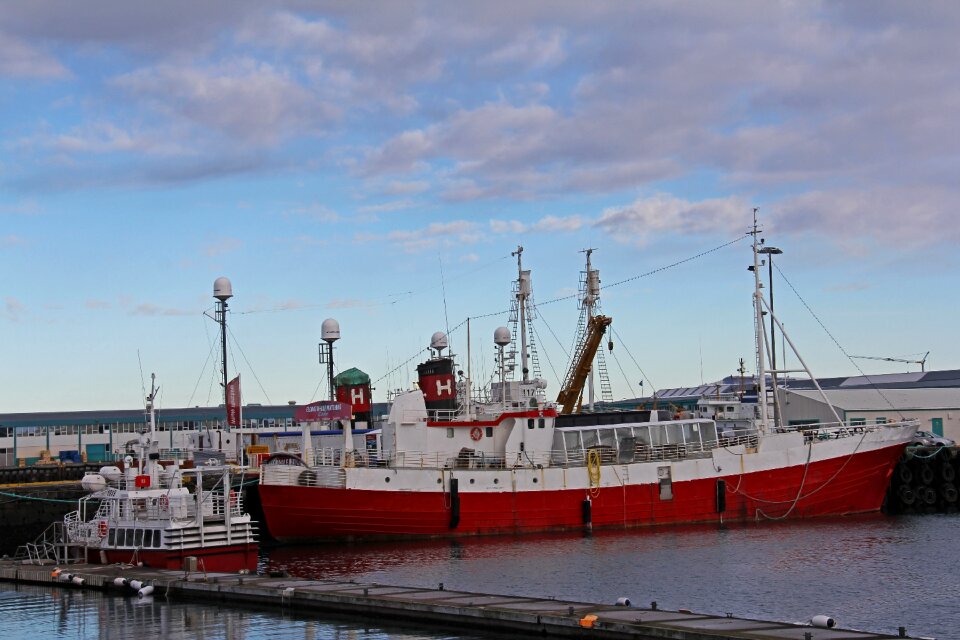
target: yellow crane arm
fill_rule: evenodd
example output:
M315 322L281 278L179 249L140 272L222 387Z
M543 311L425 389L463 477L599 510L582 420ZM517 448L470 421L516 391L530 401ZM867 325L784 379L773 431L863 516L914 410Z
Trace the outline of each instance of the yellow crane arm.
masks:
M558 395L557 402L560 407L559 414L564 415L572 413L582 392L595 356L607 327L613 322L611 317L599 315L590 319L583 343L574 355L574 360L564 382L563 387Z

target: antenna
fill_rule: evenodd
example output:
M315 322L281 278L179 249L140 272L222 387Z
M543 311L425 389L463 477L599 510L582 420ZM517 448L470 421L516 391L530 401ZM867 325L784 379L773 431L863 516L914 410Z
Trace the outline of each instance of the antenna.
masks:
M328 347L324 351L323 344L319 345L320 356L319 360L321 364L327 363L328 367L328 374L329 392L330 400L335 400L334 377L334 372L333 343L341 338L339 322L331 317L323 321L321 329L321 337Z
M920 360L915 360L890 357L856 356L852 355L849 357L856 359L866 359L912 364L919 364L921 368L921 372L925 372L925 364L929 355L930 351L927 351Z
M226 319L228 308L227 300L233 297L231 281L225 277L218 277L214 283L214 296L218 301L216 311L216 320L220 326L222 355L222 382L224 406L227 406L227 386L228 382L227 361L227 342Z

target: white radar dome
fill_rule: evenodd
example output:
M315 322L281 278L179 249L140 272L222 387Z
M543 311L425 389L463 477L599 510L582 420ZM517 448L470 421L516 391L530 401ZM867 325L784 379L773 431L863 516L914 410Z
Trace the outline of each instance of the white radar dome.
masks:
M511 343L511 335L510 330L506 327L501 326L496 329L494 333L494 342L499 346L505 346Z
M438 331L432 335L430 343L430 347L436 350L440 350L444 349L448 347L448 340L447 336L444 332Z
M231 283L229 279L225 277L218 277L214 283L214 297L222 301L225 301L233 296Z
M329 343L335 342L335 341L340 339L340 329L338 321L332 318L328 318L322 322L322 340Z

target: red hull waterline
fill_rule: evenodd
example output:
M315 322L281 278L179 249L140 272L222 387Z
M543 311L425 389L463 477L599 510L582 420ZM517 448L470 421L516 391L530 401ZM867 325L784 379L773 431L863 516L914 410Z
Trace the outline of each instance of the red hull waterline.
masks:
M348 538L398 538L509 534L579 529L585 525L584 499L591 498L591 523L594 528L628 528L671 524L793 519L880 511L892 471L906 444L902 444L813 463L741 475L737 474L672 483L672 499L661 499L657 483L607 487L589 493L581 489L487 493L460 492L460 518L455 528L451 528L450 494L441 492L368 490L260 484L259 489L269 533L281 542L302 542ZM721 513L718 486L722 486L725 505Z
M118 549L102 550L88 549L88 561L92 563L112 564L117 563L139 563L151 568L181 570L184 566L184 559L192 556L198 559L198 570L214 572L238 572L244 570L255 571L257 567L259 550L256 544L237 545L188 549L143 549L136 551L129 549Z

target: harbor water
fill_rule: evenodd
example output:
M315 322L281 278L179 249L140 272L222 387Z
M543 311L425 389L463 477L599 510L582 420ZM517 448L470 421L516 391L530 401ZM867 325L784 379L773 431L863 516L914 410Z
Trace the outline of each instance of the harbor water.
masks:
M645 606L654 600L663 608L802 622L819 613L835 616L841 626L895 634L901 625L912 635L951 639L960 638L960 571L952 541L960 537L960 514L894 517L876 516L802 522L768 522L719 528L715 526L514 537L282 547L264 550L261 569L285 570L295 576L429 587L442 583L450 589L583 600L610 603L623 596ZM147 602L90 592L0 585L0 635L4 638L34 637L91 638L157 637L186 638L469 638L456 631L382 626L376 621L332 620L165 601L161 596Z

